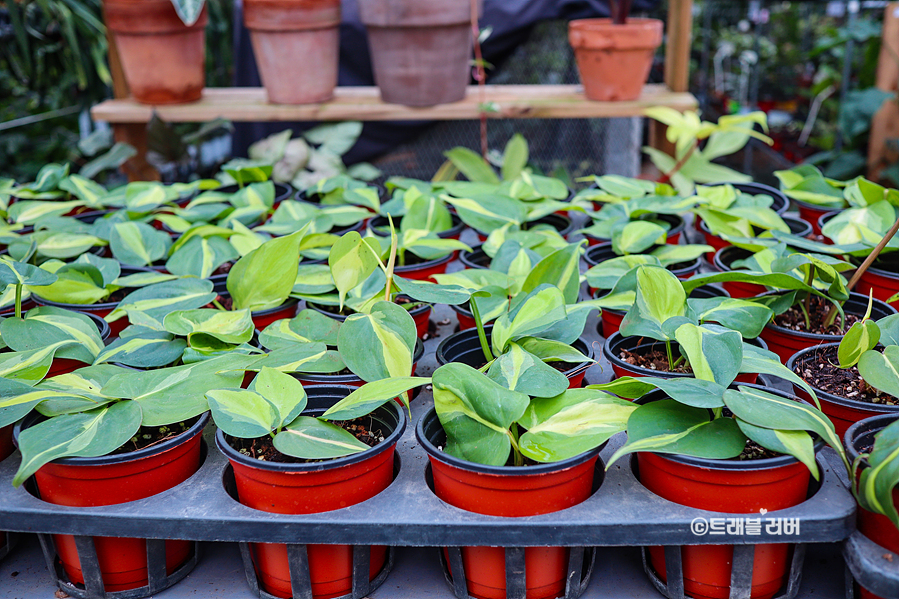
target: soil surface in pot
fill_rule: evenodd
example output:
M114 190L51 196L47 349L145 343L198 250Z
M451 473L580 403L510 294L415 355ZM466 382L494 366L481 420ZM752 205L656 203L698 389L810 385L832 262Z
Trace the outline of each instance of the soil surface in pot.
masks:
M218 295L215 301L217 301L225 311L231 311L233 308L233 298L229 295L226 296ZM210 303L202 307L209 309L219 309L219 306L217 306L213 303Z
M272 436L267 436L253 439L230 438L230 443L236 450L245 455L260 461L265 461L279 463L310 463L321 462L327 460L309 460L283 454L274 447ZM351 433L360 441L370 447L374 447L388 436L390 431L385 434L370 416L366 415L350 421L332 421L331 423Z
M122 301L127 295L137 290L137 288L123 288L116 291L112 293L104 300L97 303L118 303Z
M158 426L141 426L137 433L126 443L107 455L117 455L132 452L151 447L176 437L189 430L201 418L197 416L188 420L173 424Z
M692 373L692 369L688 367L686 361L676 366L674 370L670 370L667 354L664 350L654 349L648 352L642 353L633 352L629 350L620 350L619 357L628 364L646 369L667 372L683 373L687 374Z
M211 274L211 276L222 275L227 275L234 266L234 262L226 262L214 270Z
M818 389L846 399L884 405L899 405L899 399L867 385L860 375L857 366L846 369L839 368L838 364L837 347L830 347L815 352L814 360L806 360L795 365L795 372L809 384Z
M827 335L842 335L845 331L841 326L841 317L837 315L832 325L825 327L824 322L830 310L832 304L820 297L813 296L810 303L809 318L811 329L807 327L804 315L798 304L793 306L782 314L775 317L774 324L793 331ZM853 324L861 320L861 316L846 313L847 329Z

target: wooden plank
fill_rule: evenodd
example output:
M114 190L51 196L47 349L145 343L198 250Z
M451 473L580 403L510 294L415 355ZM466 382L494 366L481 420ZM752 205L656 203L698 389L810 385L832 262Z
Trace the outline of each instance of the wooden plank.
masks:
M886 140L899 138L899 105L894 101L886 101L873 117L868 146L867 173L868 178L877 181L883 168L899 160L899 153L887 147ZM899 2L891 2L885 7L882 32L882 43L876 76L876 87L882 91L895 92L899 86L899 13Z
M460 102L425 108L415 108L381 102L377 87L342 87L337 89L334 99L323 104L305 105L268 105L264 88L207 88L201 100L192 104L160 106L141 105L129 99L105 101L92 109L93 119L117 123L146 123L155 109L161 119L168 122L201 122L220 117L235 121L330 121L353 120L371 121L436 120L471 120L479 118L480 109L479 96L474 87L470 88L468 96ZM487 85L486 98L498 109L487 114L491 118L608 118L640 115L646 107L664 105L683 111L697 107L696 99L687 92L672 92L662 85L647 85L639 100L626 102L595 102L586 100L580 85Z

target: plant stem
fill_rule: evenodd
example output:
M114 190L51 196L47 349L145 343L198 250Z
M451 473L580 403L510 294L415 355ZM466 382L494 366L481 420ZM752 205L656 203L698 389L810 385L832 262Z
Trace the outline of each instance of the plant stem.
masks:
M22 284L16 284L15 291L15 314L16 318L21 318L22 292Z
M847 291L851 292L862 276L879 255L885 247L895 235L899 229L899 217L895 222L874 249L863 262L850 280L847 286ZM835 318L836 306L833 306L828 314L826 321L831 322Z
M665 343L667 356L669 367L670 372L674 367L674 362L673 357L670 340L666 340Z
M513 423L508 433L513 452L514 460L514 466L524 466L524 459L520 451L518 444L518 433L517 424Z
M810 305L812 293L807 291L804 301L804 307L803 312L806 322L807 329L811 332L810 315L811 307ZM810 263L809 273L806 282L806 286L812 287L815 275L815 265Z
M486 105L486 76L482 52L480 42L480 31L478 25L478 4L479 0L470 0L470 8L471 14L470 19L473 36L475 60L475 78L478 83L479 93L479 105L482 107L479 114L480 122L480 132L481 152L484 159L487 160L488 152L487 123L487 114L483 107Z
M811 328L810 317L807 305L801 301L798 305L800 309L803 314L807 330L811 333Z
M679 172L693 154L699 147L699 143L698 139L695 143L687 152L672 168L669 172L664 174L657 181L658 183L667 184L671 182L671 178L678 172Z
M491 362L495 359L491 351L487 341L483 323L482 321L474 298L472 297L469 302L470 308L477 327L478 335L483 354L487 362Z
M212 301L213 305L218 309L222 311L227 311L217 299L216 299Z
M385 301L390 301L390 298L393 284L395 263L396 263L397 249L398 242L394 225L392 219L388 215L391 233L391 243L390 254L387 267L385 272L386 276Z

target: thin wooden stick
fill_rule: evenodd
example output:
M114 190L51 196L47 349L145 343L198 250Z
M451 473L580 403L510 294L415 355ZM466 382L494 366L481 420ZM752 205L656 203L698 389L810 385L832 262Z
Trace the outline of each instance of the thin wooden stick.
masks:
M479 112L480 122L480 132L481 152L484 159L487 160L488 152L487 119L486 106L486 75L480 41L480 32L478 24L478 4L479 0L470 0L471 12L471 24L474 44L475 64L475 77L478 83L480 108Z
M850 280L847 286L847 291L851 292L862 276L879 255L885 247L899 230L899 218L896 221L873 250L863 262ZM824 322L829 322L836 311L836 306L833 305ZM845 329L845 322L841 324Z

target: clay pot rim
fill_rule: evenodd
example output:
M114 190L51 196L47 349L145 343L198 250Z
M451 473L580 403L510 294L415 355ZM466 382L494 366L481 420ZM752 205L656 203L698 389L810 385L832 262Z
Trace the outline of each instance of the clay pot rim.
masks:
M438 367L452 362L452 360L448 360L445 354L447 347L451 341L457 341L461 338L473 337L477 338L478 334L477 327L469 329L461 330L456 332L444 338L438 346L435 353L435 357L438 363ZM591 344L579 337L570 346L580 351L582 347L585 351L581 352L591 360L595 357L595 352ZM581 370L592 365L589 361L581 363L562 373L567 377L572 376ZM486 324L484 327L485 335L489 344L491 340L491 336L493 324Z
M424 428L426 421L439 420L436 413L436 408L432 406L418 421L415 428L415 435L419 444L426 452L430 458L458 469L485 475L500 477L512 477L539 476L563 471L580 465L598 456L604 447L606 443L571 458L555 462L542 463L526 466L493 466L472 462L455 457L437 448L431 440L425 435ZM440 429L444 430L441 423Z
M844 445L850 463L854 463L859 458L860 453L856 447L856 441L863 435L869 432L874 436L899 418L899 414L876 414L868 417L852 424L846 431L843 437ZM869 467L868 459L864 459L859 462L862 467ZM859 433L862 428L869 429Z
M173 438L153 446L126 453L93 457L66 457L54 459L49 463L70 466L99 466L128 463L148 458L165 452L192 439L196 435L200 434L210 419L210 413L208 410L198 415L199 419L186 431ZM23 430L38 423L36 421L40 416L37 412L32 412L22 420L15 424L13 431L14 442L18 447L18 437Z
M619 330L606 339L602 349L603 354L609 362L625 370L639 371L647 376L661 378L695 378L693 374L658 371L626 363L616 355L612 353L612 346L616 345L615 350L629 340L645 340L645 343L638 343L634 346L660 344L664 347L664 342L646 337L639 337L635 336L625 337ZM754 339L743 339L743 341L764 349L768 349L767 343L759 337ZM680 346L677 341L671 341L673 349ZM601 333L602 321L597 326L597 330Z
M574 31L590 33L597 32L623 32L627 29L641 29L652 31L664 29L664 23L661 19L632 17L628 17L626 24L614 24L611 18L592 18L574 19L569 22L569 32Z
M394 410L398 417L398 423L395 429L382 441L366 450L348 456L307 463L289 463L254 460L232 448L227 440L232 438L219 428L215 434L215 441L218 448L230 461L238 463L242 466L262 471L302 474L306 473L327 471L363 462L395 447L406 428L408 421L404 410L397 402L390 400L371 413L381 409ZM307 397L321 397L325 399L336 397L339 393L344 398L358 388L346 385L333 384L333 385L310 386L307 390ZM302 411L303 416L323 413L327 408L308 408Z
M382 231L385 227L389 229L389 222L386 216L377 215L371 218L368 223L368 230L373 234L379 237L385 237L389 236L389 232ZM452 222L451 228L444 231L437 232L436 235L440 238L444 239L460 235L464 229L465 225L456 213L450 213ZM399 227L400 221L394 223L395 227Z
M842 397L820 389L808 381L805 381L815 392L819 397L824 399L831 403L861 411L869 411L873 413L878 413L889 412L899 416L899 405L894 406L878 404ZM794 368L798 364L804 363L808 357L819 350L825 350L839 347L839 342L833 342L813 346L796 352L787 361L785 365L791 372L795 372Z
M843 339L844 335L832 335L813 333L802 331L797 331L776 325L773 321L766 324L765 329L777 332L783 335L797 337L802 339L822 341ZM859 312L849 312L858 315L863 315L868 301L868 297L853 291L844 305L844 313L846 310L846 306L850 301L855 300L855 303L862 303L864 307ZM873 302L872 316L874 316L873 309L886 309L887 315L897 314L897 310L888 304L874 297ZM775 295L789 293L786 291L769 291L755 296L760 297L771 295Z
M798 459L790 455L782 455L775 457L752 460L702 458L680 454L674 454L651 452L645 452L682 464L701 468L705 470L730 471L756 471L772 469L800 463ZM735 382L728 388L747 387L767 392L780 397L793 400L802 403L809 403L794 395L765 385ZM650 401L662 400L669 397L662 391L657 389L648 393L634 401L640 404ZM824 442L816 435L812 435L816 455L824 446Z

